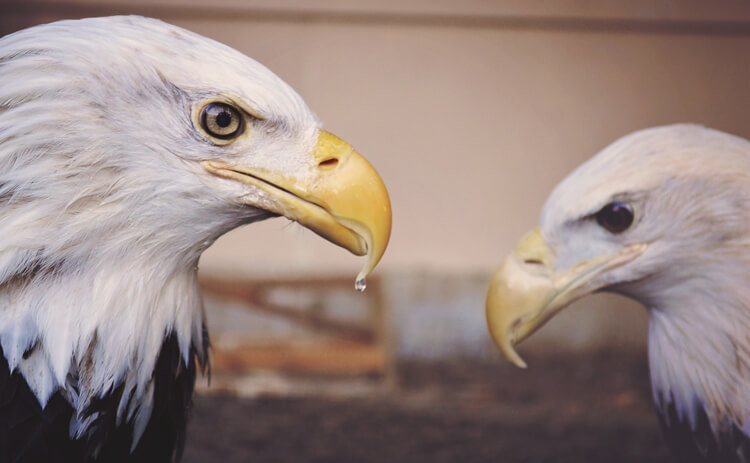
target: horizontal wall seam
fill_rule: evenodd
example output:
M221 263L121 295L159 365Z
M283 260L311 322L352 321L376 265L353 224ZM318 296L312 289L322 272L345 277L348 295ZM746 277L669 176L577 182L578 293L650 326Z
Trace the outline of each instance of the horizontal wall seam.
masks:
M209 19L231 21L242 21L339 24L370 26L439 27L475 29L520 30L539 30L592 33L742 36L750 36L750 21L742 20L647 20L635 18L588 18L559 16L451 14L443 13L423 13L366 11L297 10L224 6L209 7L193 5L182 6L111 3L105 5L55 2L20 2L6 3L0 2L0 9L3 15L37 15L69 17L103 16L121 14L135 14L158 17L168 20L194 20Z

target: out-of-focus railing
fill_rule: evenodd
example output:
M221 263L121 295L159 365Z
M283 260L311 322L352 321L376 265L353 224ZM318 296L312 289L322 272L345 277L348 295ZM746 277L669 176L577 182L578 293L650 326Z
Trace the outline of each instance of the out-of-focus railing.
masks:
M363 374L389 376L393 370L391 339L388 327L388 314L383 302L382 285L378 278L369 278L366 294L362 295L354 291L351 278L320 278L269 280L231 280L204 278L200 284L209 303L209 323L214 341L212 369L216 374L241 373L259 369L298 373L359 375ZM270 327L254 327L252 320L239 321L242 315L237 312L243 309L266 320L273 319ZM211 326L211 316L229 303L236 313L217 322L218 326ZM243 336L241 323L247 324L247 334ZM223 336L228 331L234 331L233 336Z

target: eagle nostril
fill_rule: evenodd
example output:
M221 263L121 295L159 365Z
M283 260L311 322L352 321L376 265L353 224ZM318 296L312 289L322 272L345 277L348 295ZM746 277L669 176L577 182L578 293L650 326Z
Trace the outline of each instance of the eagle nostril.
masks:
M524 262L525 264L534 265L543 265L543 263L541 260L537 259L525 259Z
M337 165L338 163L338 159L336 158L329 158L319 163L319 167L327 168L331 168Z

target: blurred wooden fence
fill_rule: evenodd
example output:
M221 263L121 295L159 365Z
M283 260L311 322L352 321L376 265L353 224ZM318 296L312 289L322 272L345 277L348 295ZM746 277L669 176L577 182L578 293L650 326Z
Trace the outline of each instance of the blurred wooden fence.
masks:
M276 336L269 340L251 333L241 342L225 346L220 343L214 345L212 370L216 373L240 373L260 369L299 373L350 375L368 374L388 376L393 368L391 338L388 327L388 315L383 303L382 285L379 279L370 277L365 295L357 295L351 307L341 307L342 301L338 301L338 310L332 310L330 301L339 295L348 296L354 292L352 278L323 278L268 280L230 280L205 278L200 281L205 297L220 302L239 304L248 311L268 317L276 317L295 327L294 334L280 339ZM304 295L289 301L280 301L275 295L281 293Z

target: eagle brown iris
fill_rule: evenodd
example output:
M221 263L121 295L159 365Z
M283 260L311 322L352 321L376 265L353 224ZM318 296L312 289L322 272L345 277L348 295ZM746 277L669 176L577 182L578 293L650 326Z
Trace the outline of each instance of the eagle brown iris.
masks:
M201 111L200 118L201 127L211 136L223 140L235 138L241 134L244 130L244 118L239 110L228 104L220 102L208 103Z

